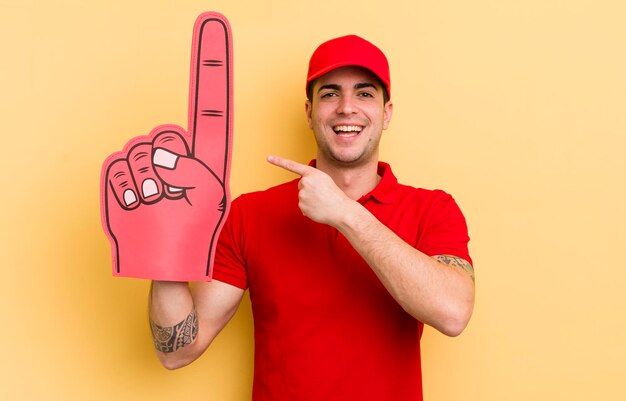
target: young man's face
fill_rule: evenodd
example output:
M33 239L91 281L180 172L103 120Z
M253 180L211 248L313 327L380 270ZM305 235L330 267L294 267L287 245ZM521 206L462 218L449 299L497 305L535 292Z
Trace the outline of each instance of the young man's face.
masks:
M306 102L306 110L309 126L314 132L318 148L318 161L342 165L355 165L378 161L378 148L382 131L388 127L392 114L392 102L384 103L382 86L377 77L368 70L358 67L341 67L330 72L317 79L313 84L311 99Z

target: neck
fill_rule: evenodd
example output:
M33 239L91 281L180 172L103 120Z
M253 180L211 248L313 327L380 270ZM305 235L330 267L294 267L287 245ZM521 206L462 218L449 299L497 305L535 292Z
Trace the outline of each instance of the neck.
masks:
M324 172L330 176L338 187L351 199L357 200L374 189L380 180L378 173L378 164L377 160L353 166L340 166L326 162L322 159L317 159L316 164L316 168Z

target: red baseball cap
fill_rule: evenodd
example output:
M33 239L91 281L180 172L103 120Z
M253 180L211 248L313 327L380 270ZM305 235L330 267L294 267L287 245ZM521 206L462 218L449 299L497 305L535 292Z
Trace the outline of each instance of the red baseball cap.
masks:
M314 80L331 71L337 68L347 66L356 66L365 68L369 70L379 78L383 84L390 99L390 74L388 60L382 51L372 43L356 35L349 35L336 38L323 43L316 49L310 59L306 85L306 92L308 97L310 83Z

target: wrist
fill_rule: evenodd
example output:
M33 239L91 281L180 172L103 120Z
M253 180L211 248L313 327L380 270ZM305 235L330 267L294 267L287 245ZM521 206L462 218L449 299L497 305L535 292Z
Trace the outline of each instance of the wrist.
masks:
M358 231L362 229L361 226L367 222L367 218L371 215L363 205L356 201L348 199L346 202L346 207L341 209L341 213L339 215L338 223L335 227L345 235L348 231Z

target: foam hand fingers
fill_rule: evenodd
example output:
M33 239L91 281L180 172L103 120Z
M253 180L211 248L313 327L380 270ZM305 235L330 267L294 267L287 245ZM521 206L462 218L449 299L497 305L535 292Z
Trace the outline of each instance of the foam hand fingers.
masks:
M167 185L157 173L153 163L153 154L156 149L166 150L172 154L187 156L189 151L185 141L179 132L183 132L181 128L176 126L159 126L147 137L139 137L132 140L127 144L124 151L112 155L105 163L103 167L104 180L103 184L103 193L110 192L113 196L109 198L106 203L116 201L122 209L129 210L135 209L141 204L154 204L164 197L175 199L183 196L182 189Z
M153 158L154 166L160 178L170 187L172 191L184 191L187 199L191 205L195 204L199 199L210 204L218 205L222 202L224 195L223 188L218 179L209 168L197 159L190 157L181 156L161 148L154 149Z
M141 143L134 146L130 151L128 155L128 161L132 175L141 198L142 202L147 204L157 202L161 197L163 193L163 187L152 166L151 158L152 150L152 143Z
M111 155L105 162L102 169L101 192L103 196L102 203L107 209L120 207L125 210L135 209L144 203L154 203L162 197L162 185L153 168L151 161L152 145L148 137L138 137L128 143L123 151Z
M174 168L177 158L181 156L186 156L190 153L187 144L183 137L184 133L180 127L174 126L162 126L156 129L158 133L154 136L152 147L152 152L151 156L153 165L159 167L170 169ZM175 186L170 182L164 181L164 191L169 198L175 199L183 196L184 192L182 187ZM163 180L162 176L158 177Z
M120 207L126 210L132 210L140 205L138 191L136 187L126 159L119 159L111 162L107 170L108 172L104 184L103 191L107 191L109 194L110 201L118 203Z
M221 182L227 183L229 175L230 156L232 147L233 103L233 69L232 36L230 25L223 15L213 12L200 14L194 26L190 77L189 106L189 120L188 129L193 139L192 152L195 158L201 161L212 169Z

